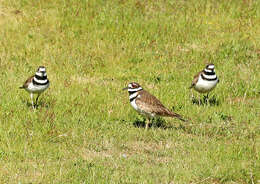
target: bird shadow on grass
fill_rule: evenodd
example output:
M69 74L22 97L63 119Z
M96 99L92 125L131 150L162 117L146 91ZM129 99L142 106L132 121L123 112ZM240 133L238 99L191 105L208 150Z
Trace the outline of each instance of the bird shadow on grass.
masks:
M39 99L36 106L34 103L34 106L36 109L45 108L47 109L53 106L53 102L52 100L50 101L43 101L40 99ZM32 108L32 103L30 101L22 99L22 101L21 99L22 103L26 103L26 105L28 108Z
M150 120L149 128L154 128L169 129L176 129L176 127L172 125L167 124L167 123L164 119L159 117L160 118L154 118ZM137 118L133 123L134 126L140 128L145 128L147 119L143 118Z
M151 121L149 125L149 129L152 128L156 128L165 130L168 129L173 129L183 131L189 133L191 132L190 127L186 125L181 124L183 123L179 123L176 126L168 123L164 119L159 117L160 118L155 118L152 120ZM133 123L134 126L138 128L145 128L145 118L136 118L134 122Z
M206 97L208 96L203 96L202 100L201 98L197 99L196 98L192 98L192 104L199 105L203 105L201 106L207 105L214 106L218 106L220 105L220 101L214 96L216 95L212 96L211 98Z

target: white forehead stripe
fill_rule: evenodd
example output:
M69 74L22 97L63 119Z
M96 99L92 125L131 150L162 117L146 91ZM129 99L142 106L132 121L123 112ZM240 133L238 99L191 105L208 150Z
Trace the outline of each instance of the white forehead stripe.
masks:
M214 69L214 65L208 65L208 67L206 68L210 69Z
M43 71L41 72L46 71L46 69L41 67L41 68L38 69L38 71Z

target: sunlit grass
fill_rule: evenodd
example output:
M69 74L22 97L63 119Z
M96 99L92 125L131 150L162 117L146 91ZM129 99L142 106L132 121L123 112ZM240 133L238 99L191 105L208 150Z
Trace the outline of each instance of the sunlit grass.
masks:
M0 2L0 62L1 72L0 97L1 101L0 114L0 155L1 161L0 183L224 183L257 183L260 179L259 151L260 93L260 44L260 5L258 1L140 1L136 0L124 1L42 1L9 0ZM138 82L147 90L156 96L169 108L189 119L190 123L185 124L175 119L166 118L155 121L147 132L141 125L143 120L130 106L127 93L121 89L133 81ZM221 82L209 96L218 102L211 105L197 105L192 103L190 92L188 88L194 75L209 62L214 63ZM45 65L51 83L49 89L40 97L38 110L34 112L31 108L29 94L18 88L28 77L34 73L39 65ZM203 96L196 93L198 99Z

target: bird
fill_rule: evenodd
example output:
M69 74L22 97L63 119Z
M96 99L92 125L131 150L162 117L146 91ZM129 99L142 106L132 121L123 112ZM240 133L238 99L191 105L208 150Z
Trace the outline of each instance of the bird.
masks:
M30 77L24 82L23 86L19 87L20 89L24 89L28 92L30 93L31 101L33 109L35 109L37 104L38 99L41 93L43 92L49 87L50 83L47 77L46 68L43 66L39 66L35 74L36 75L34 75ZM34 94L38 94L36 100L35 104L34 105L33 96Z
M146 123L145 129L147 130L149 126L150 122L151 119L155 117L161 116L168 117L173 117L177 118L182 121L186 122L186 120L182 118L182 116L176 113L172 112L168 109L154 96L147 91L142 88L137 82L130 82L127 87L123 88L123 90L128 90L130 103L133 108L139 113L147 118L148 120Z
M205 68L201 71L197 73L194 77L190 87L189 88L194 90L200 93L207 93L206 99L208 99L209 92L213 90L219 82L219 78L217 76L215 72L215 68L214 64L210 63L211 64L207 64ZM193 95L192 93L192 97L193 99ZM200 101L199 102L200 104Z

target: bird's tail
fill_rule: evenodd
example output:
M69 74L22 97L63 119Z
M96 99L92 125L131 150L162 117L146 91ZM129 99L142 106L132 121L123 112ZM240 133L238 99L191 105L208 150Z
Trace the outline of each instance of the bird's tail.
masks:
M22 86L20 86L19 89L24 89L24 87Z
M183 118L180 114L174 113L172 113L171 117L173 117L177 118L182 121L185 122L189 122L187 120Z

